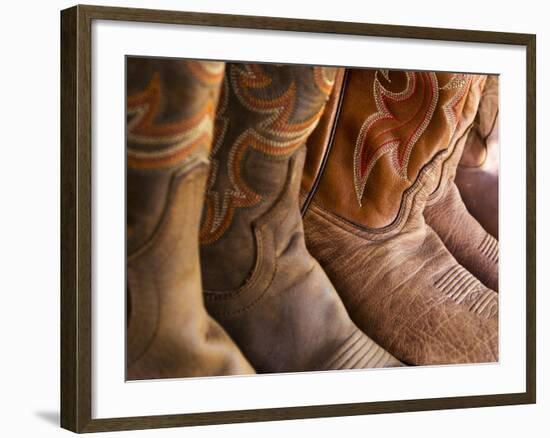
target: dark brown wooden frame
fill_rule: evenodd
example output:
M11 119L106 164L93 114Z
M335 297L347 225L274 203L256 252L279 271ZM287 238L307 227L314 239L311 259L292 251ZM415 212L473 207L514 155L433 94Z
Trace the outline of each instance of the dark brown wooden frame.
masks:
M536 244L535 240L536 200L535 148L536 130L536 35L524 34L448 29L265 17L88 6L80 5L61 11L61 426L75 432L87 432L278 420L476 407L536 403ZM522 393L377 402L189 414L99 419L91 419L91 177L92 167L91 142L91 20L113 20L307 32L518 45L526 47L527 157L527 246L526 392Z

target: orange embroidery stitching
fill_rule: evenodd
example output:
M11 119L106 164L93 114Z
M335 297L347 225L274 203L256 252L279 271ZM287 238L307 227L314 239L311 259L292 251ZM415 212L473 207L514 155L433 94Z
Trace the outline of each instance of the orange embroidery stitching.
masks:
M222 80L224 75L225 67L225 63L221 62L213 61L187 61L185 64L188 70L200 81L205 84L212 85L219 84Z
M128 115L132 117L127 126L127 142L148 146L152 149L146 151L128 147L127 152L128 166L134 168L150 169L171 166L184 160L198 145L210 142L213 122L213 102L209 98L200 110L192 116L176 122L157 123L156 119L160 110L162 94L162 85L158 72L152 78L145 90L127 98L127 107Z
M220 238L230 225L236 208L255 206L263 198L247 185L241 174L241 165L244 154L249 147L271 156L284 156L290 154L303 144L316 125L324 109L324 104L311 116L297 123L291 119L296 106L297 94L296 84L293 80L284 92L271 99L254 96L253 91L273 86L273 80L258 63L252 65L232 65L222 93L222 103L218 108L216 123L216 141L213 152L213 165L206 202L206 208L200 235L201 243L206 244L211 243ZM229 88L244 107L253 113L265 115L264 119L255 126L249 127L240 134L230 147L227 163L227 169L230 188L219 194L213 189L220 167L215 155L223 143L228 121L226 113ZM332 88L324 78L321 83L315 82L327 99Z

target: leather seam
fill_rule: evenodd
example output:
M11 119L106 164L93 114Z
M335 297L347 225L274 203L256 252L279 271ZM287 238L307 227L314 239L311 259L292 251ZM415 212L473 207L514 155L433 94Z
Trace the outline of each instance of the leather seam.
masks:
M422 170L412 186L407 189L402 198L402 202L397 215L392 223L384 227L378 228L368 227L354 222L344 218L330 211L323 205L316 201L312 201L311 207L325 213L330 217L334 219L333 223L337 225L342 224L341 228L347 229L351 233L363 238L370 240L379 240L394 234L400 231L405 225L414 207L415 202L418 196L424 193L425 189L425 180L431 176L431 172L439 165L442 156L445 154L446 150L439 152Z
M218 312L212 309L208 309L217 316L228 316L240 314L248 310L260 302L266 295L276 275L278 268L278 258L276 254L275 240L273 234L270 229L265 230L269 225L268 221L273 219L273 210L280 208L284 200L284 196L288 193L295 169L298 151L303 150L302 146L292 154L287 167L287 175L285 183L278 197L273 206L253 222L255 240L258 251L255 264L251 274L241 287L236 289L223 291L211 290L202 290L206 301L215 302L232 301L237 300L253 288L257 282L269 274L268 270L270 266L274 267L269 278L267 285L258 292L250 293L254 298L247 304L234 311ZM264 240L270 236L272 249L269 253L266 253ZM281 222L288 218L291 210L286 208L282 213ZM264 260L267 256L271 260Z
M222 312L212 311L212 314L221 317L229 317L238 315L246 312L258 304L266 297L271 286L275 278L278 271L278 261L276 257L273 266L273 271L268 283L264 289L250 302L244 306L236 310L232 311L226 311ZM234 299L237 297L234 296L230 297L223 297L229 299Z
M208 161L202 158L196 157L188 161L188 162L172 175L164 208L160 218L152 233L145 241L142 245L131 253L127 255L127 264L139 258L153 246L162 228L167 220L168 213L170 202L174 195L175 186L177 179L187 177L195 179L199 176L196 174L208 165Z
M314 198L325 170L334 141L336 130L341 113L345 93L347 86L349 75L349 70L345 68L344 76L342 83L335 116L333 120L325 153L324 152L320 167L310 190L306 197L303 205L300 210L301 215L303 218Z
M466 137L468 136L472 129L474 122L471 122L464 132L456 141L453 150L449 152L448 156L443 160L441 174L436 189L429 196L426 202L426 205L431 205L437 202L442 198L446 188L448 187L448 183L453 179L454 179L452 175L449 175L449 163L454 157L455 152L457 152L456 145ZM446 151L450 151L447 148Z

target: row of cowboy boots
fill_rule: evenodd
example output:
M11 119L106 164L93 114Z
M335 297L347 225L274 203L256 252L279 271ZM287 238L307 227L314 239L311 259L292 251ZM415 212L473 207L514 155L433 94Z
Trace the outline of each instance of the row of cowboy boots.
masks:
M269 65L129 58L128 63L127 205L128 309L127 375L129 379L326 370L432 364L487 362L498 360L498 300L491 279L496 280L496 263L479 263L479 256L494 261L494 243L482 229L467 212L452 181L477 110L485 80L483 76L364 70L349 70L321 67ZM446 228L444 214L452 211L456 225ZM471 235L463 245L464 226Z

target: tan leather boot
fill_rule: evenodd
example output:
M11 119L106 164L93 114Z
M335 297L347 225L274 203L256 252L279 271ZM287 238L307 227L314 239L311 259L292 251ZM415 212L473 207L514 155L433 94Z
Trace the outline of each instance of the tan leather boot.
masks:
M224 70L224 63L129 58L127 68L127 275L130 310L127 337L127 379L143 379L253 373L253 369L227 334L207 313L204 307L200 274L198 232L208 170L208 156L211 145L215 107Z
M258 372L288 372L393 366L400 365L395 359L366 336L352 323L337 293L321 268L306 250L298 201L299 189L305 152L303 144L318 122L333 84L335 70L330 68L249 64L227 64L226 84L218 109L212 170L201 231L201 260L206 307L237 342Z
M468 136L460 162L457 169L456 182L467 209L478 222L494 237L498 239L498 169L499 165L498 134L498 76L490 75L487 79L473 127Z
M457 140L463 136L476 113L484 77L438 73L348 69L335 126L326 147L312 148L323 151L329 157L315 175L304 178L304 222L307 247L324 268L343 300L354 322L367 334L401 361L416 365L486 362L498 361L498 295L483 285L454 259L436 233L426 224L422 213L430 194L434 193L447 172L448 160L453 159Z
M470 213L462 199L469 200L470 206L490 223L498 223L498 159L495 155L498 146L494 140L495 122L499 103L493 101L499 94L494 88L496 76L488 76L489 89L485 86L478 110L471 129L458 140L452 157L447 161L446 172L439 187L430 197L424 212L426 221L437 233L456 260L488 287L498 292L498 242ZM462 194L454 182L457 166L460 170ZM478 167L468 167L458 164L478 162Z

